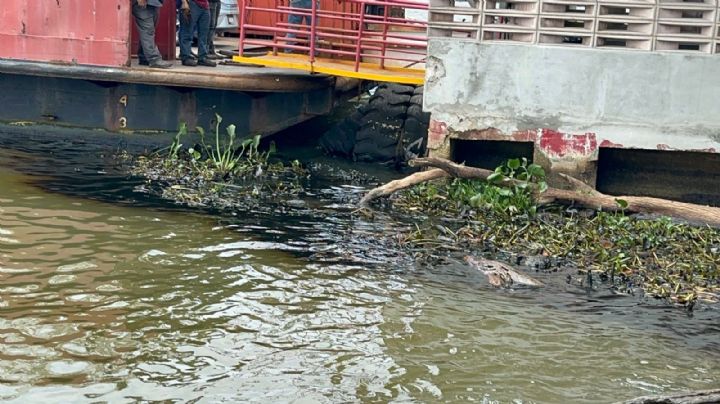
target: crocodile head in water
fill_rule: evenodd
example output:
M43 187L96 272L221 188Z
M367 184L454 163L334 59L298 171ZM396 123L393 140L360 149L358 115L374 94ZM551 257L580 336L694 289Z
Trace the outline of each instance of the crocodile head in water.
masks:
M539 287L544 285L542 283L530 277L520 273L508 265L501 262L468 256L463 257L467 263L485 275L486 275L490 284L496 287L503 288L508 288L513 286L532 287Z

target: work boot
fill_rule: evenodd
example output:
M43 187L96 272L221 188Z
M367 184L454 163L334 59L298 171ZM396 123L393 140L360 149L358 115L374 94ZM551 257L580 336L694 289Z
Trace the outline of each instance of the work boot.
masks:
M186 58L182 60L182 65L187 66L196 66L198 65L198 61L196 59L192 58Z
M149 62L148 65L150 68L167 69L171 68L173 65L172 63L161 60L157 60L159 61Z
M150 63L146 60L139 60L139 65L144 66L148 66L149 64Z
M212 52L208 54L206 58L209 59L213 60L217 60L224 59L224 56L213 52Z
M203 59L198 60L197 64L201 66L214 67L218 66L217 65L217 63L207 58L201 58Z

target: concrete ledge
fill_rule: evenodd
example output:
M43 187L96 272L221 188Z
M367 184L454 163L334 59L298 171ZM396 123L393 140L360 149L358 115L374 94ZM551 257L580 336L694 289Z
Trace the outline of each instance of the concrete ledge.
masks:
M661 149L720 151L720 60L714 55L591 49L530 45L467 42L446 38L430 40L425 93L425 109L432 113L436 131L443 135L473 137L471 133L485 133L484 138L509 139L513 134L547 129L572 135L592 134L598 146Z

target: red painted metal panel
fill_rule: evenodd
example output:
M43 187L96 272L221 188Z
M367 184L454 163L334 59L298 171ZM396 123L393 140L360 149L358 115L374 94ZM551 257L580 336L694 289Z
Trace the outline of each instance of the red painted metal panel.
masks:
M128 65L130 33L128 28L131 16L131 2L127 0L35 0L31 2L24 0L4 0L0 14L0 58L110 66Z
M276 22L276 18L274 13L267 11L257 11L248 13L248 21L255 25L270 26L274 26ZM253 0L251 3L259 8L268 9L275 7L276 1L274 0ZM241 0L238 0L238 10L242 9L241 8Z
M277 22L277 13L270 11L279 5L288 7L288 0L275 1L277 0L251 0L249 4L260 9L266 10L255 10L248 13L248 23L252 25L268 26L274 26ZM319 0L319 9L333 12L352 13L357 14L359 9L359 5L355 3L344 2L336 0ZM349 22L337 19L323 19L321 18L317 20L320 27L329 28L335 28L354 29L351 27L356 25ZM240 3L243 0L238 0L238 11L242 7ZM253 30L248 33L255 33ZM260 30L259 34L263 34Z
M165 1L165 3L160 12L158 24L156 31L156 42L163 59L168 60L176 60L176 16L175 1ZM139 46L139 35L134 20L131 19L132 38L131 43L132 54L136 56Z

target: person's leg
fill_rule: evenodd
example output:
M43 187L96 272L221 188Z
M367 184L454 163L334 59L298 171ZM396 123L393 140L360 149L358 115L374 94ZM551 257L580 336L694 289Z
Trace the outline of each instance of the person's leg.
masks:
M210 2L210 28L208 34L208 50L209 54L214 55L215 51L214 39L216 34L216 30L221 6L220 0L215 2Z
M134 0L132 3L132 12L134 19L140 38L139 37L138 49L137 54L139 63L142 65L146 65L149 63L145 57L143 49L143 45L142 40L143 32L140 27L139 18L137 14L136 9L140 8Z
M193 2L189 2L191 3L191 14L187 17L184 15L182 10L178 10L179 15L180 27L179 37L180 41L180 59L184 62L192 58L191 50L193 30L192 21L192 6Z
M155 42L155 30L159 8L150 6L141 7L134 1L132 10L138 30L140 38L140 44L138 54L140 61L152 64L162 60L159 50Z
M300 14L289 14L288 19L289 29L297 30L301 30L303 22L308 17L304 15ZM289 5L293 8L296 8L303 12L307 12L311 5L311 0L291 0ZM293 39L297 37L297 33L288 33L285 37L289 39ZM297 43L293 41L287 41L287 45L294 45ZM293 52L293 50L287 47L284 52L289 53Z
M294 14L289 14L288 19L289 29L299 29L300 25L302 24L303 18L302 16ZM287 33L286 36L287 39L294 39L297 35L294 33ZM291 53L293 50L287 47L285 50L286 53ZM285 42L289 45L293 45L297 42L291 41Z
M143 50L142 37L142 31L141 31L139 26L137 17L135 15L135 9L136 5L137 4L133 3L133 8L132 12L135 17L136 27L138 28L138 32L140 36L138 49L137 53L138 59L139 64L143 65L147 65L149 64Z
M208 36L210 25L210 14L208 9L204 9L198 6L195 8L193 8L193 15L197 9L197 19L194 19L197 28L198 36L198 60L206 60L208 55Z

